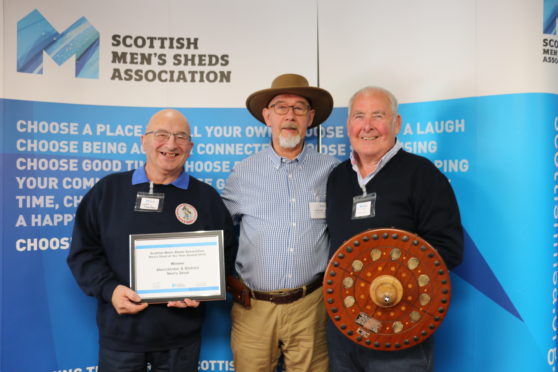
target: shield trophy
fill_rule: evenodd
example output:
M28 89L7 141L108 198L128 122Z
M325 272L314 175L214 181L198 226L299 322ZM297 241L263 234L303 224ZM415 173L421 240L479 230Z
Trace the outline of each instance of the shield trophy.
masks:
M416 345L424 341L437 330L447 313L451 297L451 285L449 272L439 253L427 242L417 235L404 230L383 228L365 231L352 237L343 243L331 258L325 273L323 285L323 297L328 314L337 329L355 343L370 349L389 351L402 350Z

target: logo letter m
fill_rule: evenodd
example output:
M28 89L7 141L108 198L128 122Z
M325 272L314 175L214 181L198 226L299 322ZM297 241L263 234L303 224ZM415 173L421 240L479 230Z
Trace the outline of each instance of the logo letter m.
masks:
M57 32L38 10L34 10L17 23L17 71L26 73L43 74L43 50L60 66L74 55L76 59L75 77L97 79L99 75L99 33L88 21L85 17L82 17L61 33Z

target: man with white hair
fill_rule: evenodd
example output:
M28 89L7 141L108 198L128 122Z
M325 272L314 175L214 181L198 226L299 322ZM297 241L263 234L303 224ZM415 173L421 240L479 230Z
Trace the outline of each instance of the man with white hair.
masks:
M352 149L349 159L338 165L330 174L327 184L327 205L326 218L331 239L330 257L348 239L367 230L377 228L396 228L416 233L436 248L448 267L453 268L461 262L463 253L463 234L457 202L447 178L426 158L406 152L397 137L401 127L401 117L398 113L396 99L388 90L376 87L367 87L356 92L350 100L347 124L348 134ZM352 341L338 330L330 320L328 326L328 344L330 352L330 372L337 372L430 372L433 367L433 348L432 337L417 345L404 350L392 351L381 351L365 348Z

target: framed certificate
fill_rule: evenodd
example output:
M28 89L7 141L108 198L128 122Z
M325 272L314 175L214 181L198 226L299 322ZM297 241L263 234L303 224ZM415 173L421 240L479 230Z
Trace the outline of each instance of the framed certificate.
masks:
M187 232L148 234L130 234L130 287L139 294L143 302L153 303L180 300L187 298L200 301L213 300L224 300L226 296L224 265L223 231L219 230L209 231Z

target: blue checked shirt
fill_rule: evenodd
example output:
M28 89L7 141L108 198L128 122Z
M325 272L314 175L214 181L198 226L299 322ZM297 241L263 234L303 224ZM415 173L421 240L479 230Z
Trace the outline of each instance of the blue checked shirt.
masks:
M222 197L235 222L240 224L239 248L236 263L236 270L249 287L255 290L270 291L300 287L307 284L319 273L323 272L327 264L329 241L325 218L311 218L310 203L318 202L325 203L327 177L331 170L338 164L338 160L330 156L319 153L306 146L296 159L292 160L280 157L271 146L235 165L228 179Z

